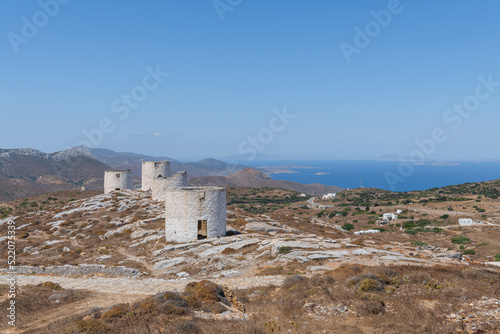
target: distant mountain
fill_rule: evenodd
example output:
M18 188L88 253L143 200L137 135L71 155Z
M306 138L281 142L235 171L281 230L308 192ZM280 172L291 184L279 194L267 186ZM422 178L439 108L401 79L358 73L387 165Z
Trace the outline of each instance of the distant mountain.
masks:
M214 159L207 159L197 162L180 162L168 157L158 157L126 152L117 152L106 149L89 148L84 146L80 146L53 153L45 153L32 148L14 149L0 149L0 201L16 199L54 191L79 189L82 185L91 190L103 190L104 171L112 169L132 169L136 185L140 183L143 161L160 161L167 160L171 161L172 172L187 171L192 184L251 187L272 187L293 190L313 195L339 191L341 188L317 184L305 185L288 181L279 181L273 180L261 172L242 165L227 163Z
M134 167L138 161L147 161L158 160L165 161L163 160L177 161L173 159L168 157L155 157L147 155L140 154L128 152L116 152L112 150L108 149L98 148L89 148L85 146L79 146L80 149L86 151L90 155L102 162L110 166L115 167L119 166L123 169L130 169Z
M171 168L173 173L180 171L187 171L189 177L198 177L216 175L227 175L242 169L246 168L246 166L235 164L226 163L222 161L214 159L207 159L197 162L180 162L174 159L167 157L158 157L133 153L127 152L116 152L108 149L94 148L88 148L84 146L79 148L83 150L96 159L116 169L131 169L134 175L137 179L141 179L142 161L163 161L167 160L171 162Z
M270 187L290 190L311 195L320 195L332 192L339 192L343 190L342 188L334 186L330 186L319 184L303 184L290 181L282 181L274 180L265 174L253 168L247 168L226 176L213 176L188 179L191 186L212 186L235 187Z
M174 162L171 164L174 172L186 170L189 177L216 176L223 176L228 175L240 170L247 168L247 166L236 164L228 163L218 160L209 158L198 162L186 162L188 163Z
M45 153L35 149L30 148L12 149L0 149L0 158L9 158L13 155L19 155L37 157L49 160L55 161L59 161L72 158L76 156L83 156L92 157L92 155L88 152L87 148L83 146L78 146L80 147L75 147L65 150L53 153Z
M0 149L0 201L9 200L55 191L75 189L85 186L89 189L99 190L103 188L104 171L112 169L132 169L136 185L140 183L143 161L157 161L170 160L173 173L186 170L189 176L196 177L214 175L227 175L247 167L242 165L230 164L214 159L207 159L197 162L183 163L169 157L157 157L127 152L117 152L106 149L79 146L62 151L53 153L45 153L32 148L12 149Z
M110 169L110 167L94 158L87 152L74 148L50 154L30 148L24 149L0 149L0 200L10 200L44 193L52 191L75 189L85 186L90 189L102 189L104 171Z

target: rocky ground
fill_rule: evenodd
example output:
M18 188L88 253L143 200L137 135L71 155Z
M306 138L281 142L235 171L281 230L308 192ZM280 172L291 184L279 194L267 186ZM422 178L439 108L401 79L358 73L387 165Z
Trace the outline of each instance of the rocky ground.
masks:
M436 263L468 263L460 252L430 246L410 247L398 242L382 242L366 237L361 241L352 235L334 239L305 232L274 220L267 215L249 216L228 211L228 237L201 240L183 244L169 244L164 242L164 204L150 200L149 193L138 191L123 191L109 195L98 195L87 199L77 200L53 213L42 211L19 217L10 217L0 221L1 227L10 219L16 220L16 234L24 237L20 243L23 252L17 257L24 265L19 265L18 272L24 274L80 275L99 274L118 276L149 276L173 279L234 277L260 275L271 268L278 268L293 263L304 273L311 274L333 269L344 263L401 263L429 265ZM236 230L231 224L236 221L239 225ZM93 249L88 249L91 240ZM59 262L63 265L54 265Z
M50 280L65 289L79 289L93 292L102 306L116 304L116 299L110 298L109 303L102 301L102 295L122 296L120 302L132 301L167 290L182 292L187 284L207 279L232 290L249 290L265 286L281 286L287 277L297 275L307 279L324 275L354 264L365 266L417 266L428 269L437 265L465 268L472 264L471 259L456 250L425 245L415 246L407 242L389 241L367 235L359 237L333 224L317 219L312 224L325 226L335 232L322 234L314 233L308 227L281 221L268 214L249 214L232 206L228 208L227 236L181 244L166 243L164 237L164 203L152 201L149 193L140 191L121 191L106 195L102 194L72 201L56 209L35 211L19 216L13 216L0 220L1 240L6 241L8 221L15 221L17 240L18 285L22 286L40 284ZM466 300L467 309L444 315L443 322L457 323L471 331L489 320L493 327L500 326L498 296L488 295L476 300ZM354 317L360 313L344 304L330 301L324 304L304 303L303 311L318 321L331 314ZM213 319L213 316L196 311L199 317ZM30 325L42 326L42 322L35 320ZM3 268L5 280L9 269ZM386 307L388 313L396 311Z

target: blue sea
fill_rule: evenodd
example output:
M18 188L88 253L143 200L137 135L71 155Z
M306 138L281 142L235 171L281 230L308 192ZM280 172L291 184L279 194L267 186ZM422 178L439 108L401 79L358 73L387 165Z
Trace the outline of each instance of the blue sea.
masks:
M364 188L371 187L402 192L416 190L424 190L432 188L471 182L476 182L500 179L500 162L459 162L452 164L445 164L441 165L431 164L413 166L413 170L402 167L400 161L329 161L322 160L318 161L257 161L251 164L254 167L291 165L297 167L288 167L295 172L270 175L274 180L287 180L306 184L315 183L337 186L344 188L358 188L362 184ZM296 168L300 166L309 168Z

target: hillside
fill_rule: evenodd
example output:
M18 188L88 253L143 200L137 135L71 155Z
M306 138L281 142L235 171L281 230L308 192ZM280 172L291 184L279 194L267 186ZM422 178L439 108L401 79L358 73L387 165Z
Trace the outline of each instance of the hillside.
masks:
M189 177L199 177L215 175L226 175L245 168L245 166L234 164L230 164L214 159L207 159L197 162L180 162L174 159L167 157L161 157L125 152L116 152L108 149L94 148L88 148L84 146L80 148L96 159L116 169L132 169L135 178L141 179L142 161L170 161L172 172L187 171Z
M347 190L326 209L318 208L295 192L267 188L230 188L227 192L227 236L179 244L165 242L165 203L154 201L143 191L122 191L105 194L89 191L69 191L46 194L0 204L0 240L6 240L10 226L15 225L16 240L17 290L16 304L17 326L13 333L189 333L403 333L495 333L500 325L500 276L494 260L500 261L499 237L500 226L494 223L465 227L457 226L457 216L441 217L450 204L469 214L476 214L476 207L484 208L480 215L495 216L499 200L470 193L448 196L448 202L435 202L439 199L433 191L404 194L368 189ZM369 220L399 208L413 215L380 229L378 234L358 235L352 232L376 228ZM0 274L5 283L0 286L0 316L6 318L9 304L7 280L9 269L5 263ZM263 176L253 171L241 171L251 180ZM7 258L9 250L5 241L0 256ZM12 329L3 321L0 332ZM410 227L410 222L422 227ZM412 202L403 204L411 196Z
M246 168L226 176L214 176L195 178L191 178L189 181L191 185L202 186L244 187L266 187L284 189L312 195L320 195L332 192L339 192L343 190L342 188L334 186L328 186L320 184L311 184L307 185L290 181L282 181L274 180L265 174L253 168Z
M4 201L29 196L46 193L52 191L75 189L85 186L90 189L101 189L104 171L111 167L93 158L84 152L74 149L48 154L32 149L17 149L15 150L0 150L0 200Z
M182 163L168 157L155 157L141 154L117 152L105 149L97 149L80 146L53 153L45 153L32 148L14 149L0 149L0 201L4 201L56 191L78 189L84 186L93 190L101 190L103 187L104 171L111 169L131 169L137 184L141 181L142 162L150 160L170 160L173 173L186 170L190 176L226 175L245 168L245 166L230 164L214 159L207 159L197 162Z

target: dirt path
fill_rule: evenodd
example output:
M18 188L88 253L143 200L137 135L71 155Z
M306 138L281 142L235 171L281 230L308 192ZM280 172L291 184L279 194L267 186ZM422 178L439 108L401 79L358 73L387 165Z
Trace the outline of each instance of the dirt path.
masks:
M309 199L308 198L307 202L312 205L316 207L322 208L326 208L335 207L335 205L319 204L318 204L313 201L317 198L315 197L313 197Z
M137 294L142 295L151 295L163 291L183 291L186 285L193 281L198 281L202 279L169 280L154 278L137 279L131 278L116 277L110 278L101 277L89 278L73 278L60 276L32 275L17 275L17 281L18 285L25 285L30 284L34 285L49 281L60 284L63 288L70 289L82 289L101 293L133 295ZM218 284L224 285L232 289L241 289L268 285L272 284L277 285L281 285L284 278L281 276L256 276L254 277L241 277L208 279ZM6 280L6 275L0 275L0 280Z

